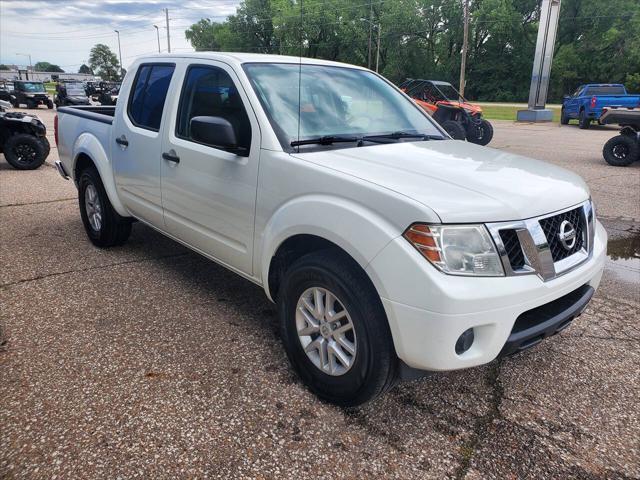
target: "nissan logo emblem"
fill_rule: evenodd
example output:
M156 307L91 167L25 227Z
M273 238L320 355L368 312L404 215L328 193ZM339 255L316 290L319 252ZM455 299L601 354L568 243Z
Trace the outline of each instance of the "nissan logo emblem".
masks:
M575 245L577 240L577 234L575 228L573 224L567 220L564 220L560 225L559 230L558 237L563 247L568 251L572 249Z

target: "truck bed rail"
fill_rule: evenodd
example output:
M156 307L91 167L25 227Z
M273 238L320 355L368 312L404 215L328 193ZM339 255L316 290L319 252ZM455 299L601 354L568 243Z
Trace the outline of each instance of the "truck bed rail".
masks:
M116 106L65 106L57 109L58 112L72 115L107 124L112 124Z

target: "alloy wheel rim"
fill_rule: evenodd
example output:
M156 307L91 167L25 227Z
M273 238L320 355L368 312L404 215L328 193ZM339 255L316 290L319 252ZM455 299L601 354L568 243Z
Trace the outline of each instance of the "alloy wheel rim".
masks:
M624 145L619 144L614 146L613 151L614 156L619 159L625 159L628 154L628 148Z
M99 197L96 189L93 184L89 184L85 190L85 206L87 217L92 229L97 232L101 231L102 219L102 209Z
M34 148L30 145L26 144L19 144L14 149L17 159L19 163L26 164L30 163L36 159L37 153Z
M325 288L317 287L311 287L303 292L297 303L296 312L296 330L303 349L311 362L322 372L332 376L341 376L348 372L354 364L357 354L357 342L356 335L352 320L347 310L337 296Z

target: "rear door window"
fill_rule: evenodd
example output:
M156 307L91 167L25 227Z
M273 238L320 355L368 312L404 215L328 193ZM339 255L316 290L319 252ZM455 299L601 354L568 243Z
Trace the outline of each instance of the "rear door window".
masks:
M147 65L141 65L134 80L132 91L128 107L128 114L130 119L136 126L154 131L158 131L160 126L163 110L168 90L175 67L173 64L149 64Z

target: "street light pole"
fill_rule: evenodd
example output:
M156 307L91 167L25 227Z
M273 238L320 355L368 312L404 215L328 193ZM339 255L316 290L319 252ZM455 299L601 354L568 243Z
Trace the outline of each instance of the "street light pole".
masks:
M158 49L158 53L161 53L160 42L159 31L159 27L157 25L153 25L153 26L156 30L157 36Z
M118 45L119 54L120 70L120 80L122 80L123 74L122 58L121 51L120 37L119 33L121 33L117 30L114 30L115 33L117 33Z
M168 53L171 53L170 34L169 19L169 12L168 8L165 8L166 29L167 31L167 39Z

